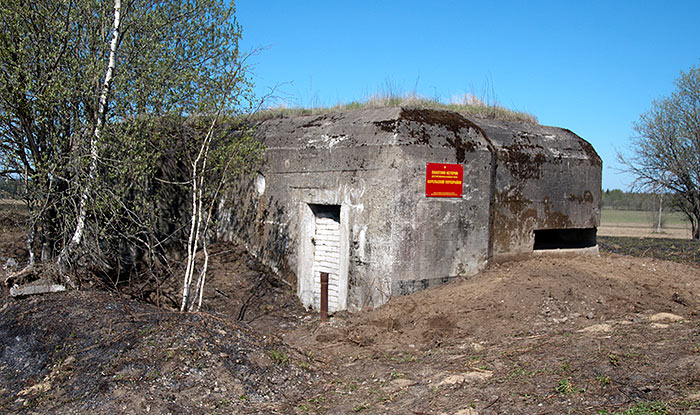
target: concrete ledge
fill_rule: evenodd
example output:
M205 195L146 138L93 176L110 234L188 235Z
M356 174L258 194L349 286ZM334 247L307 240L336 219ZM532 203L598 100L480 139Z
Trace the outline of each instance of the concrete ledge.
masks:
M592 247L582 248L558 249L551 249L533 250L533 255L550 256L571 256L586 255L599 256L599 247L596 243L596 245Z
M32 295L50 293L66 291L65 286L58 284L38 284L36 285L26 285L21 287L14 285L10 290L10 294L12 297L16 297Z

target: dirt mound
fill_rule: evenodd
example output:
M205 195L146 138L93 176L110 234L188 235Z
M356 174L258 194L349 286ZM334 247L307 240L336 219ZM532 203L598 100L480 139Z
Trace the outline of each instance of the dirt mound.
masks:
M32 412L49 413L204 413L222 412L259 413L285 407L299 398L316 378L306 355L274 339L260 334L233 321L204 314L183 314L170 312L102 292L72 292L6 302L1 312L0 327L0 413Z
M576 330L601 321L639 319L647 315L662 311L675 313L689 318L696 310L700 299L700 270L671 262L652 260L643 260L615 255L601 257L537 258L494 266L483 273L409 296L393 298L387 305L374 311L353 316L335 335L324 333L320 338L327 341L334 338L365 345L374 344L383 350L404 349L409 345L425 350L439 346L457 345L467 341L499 341L504 338L539 335L556 330Z
M409 296L390 299L389 303L373 311L335 319L331 323L288 335L286 341L324 352L324 362L339 375L334 391L321 394L326 403L317 407L336 413L391 413L502 414L611 413L651 405L664 406L657 413L692 413L700 407L700 319L700 268L651 259L606 254L600 257L536 258L494 266L481 274Z
M299 320L307 315L291 286L247 252L242 245L233 242L219 241L208 247L210 255L201 311L247 324L262 334L273 334L279 330L296 326ZM179 311L182 292L182 279L184 275L185 261L178 263L173 262L169 274L158 279L152 278L141 282L124 281L116 286L118 291L129 297L147 302L172 311ZM97 280L87 278L84 286L89 287L97 286L115 291L115 286L106 284L92 284ZM205 262L201 251L198 255L195 275L199 275L199 267Z
M232 242L218 242L211 247L210 263L203 301L203 311L244 322L260 332L270 335L282 330L294 327L307 315L292 287L247 252L243 246Z

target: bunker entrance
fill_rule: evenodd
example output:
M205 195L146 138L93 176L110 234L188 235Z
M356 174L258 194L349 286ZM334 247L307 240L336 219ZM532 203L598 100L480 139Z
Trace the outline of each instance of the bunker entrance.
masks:
M328 273L328 311L337 311L344 308L340 298L340 293L343 282L341 267L341 210L339 205L324 205L310 204L309 206L314 215L314 231L312 239L313 259L312 271L313 279L313 305L315 309L320 309L321 291L321 273Z
M563 249L572 249L587 248L596 246L596 228L580 228L576 229L556 229L534 230L534 250Z

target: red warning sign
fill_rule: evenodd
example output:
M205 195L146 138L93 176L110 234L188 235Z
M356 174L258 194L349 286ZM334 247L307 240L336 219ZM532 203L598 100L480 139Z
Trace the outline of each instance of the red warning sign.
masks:
M426 172L426 197L461 197L463 186L463 166L458 164L427 163Z

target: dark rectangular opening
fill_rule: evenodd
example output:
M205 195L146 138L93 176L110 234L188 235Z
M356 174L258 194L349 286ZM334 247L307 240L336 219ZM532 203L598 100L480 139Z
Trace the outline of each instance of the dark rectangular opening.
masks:
M340 205L331 205L313 204L309 204L309 206L316 217L324 218L328 218L332 219L337 222L340 222Z
M555 249L570 249L594 247L596 244L596 228L577 228L575 229L547 229L534 231L534 250Z

